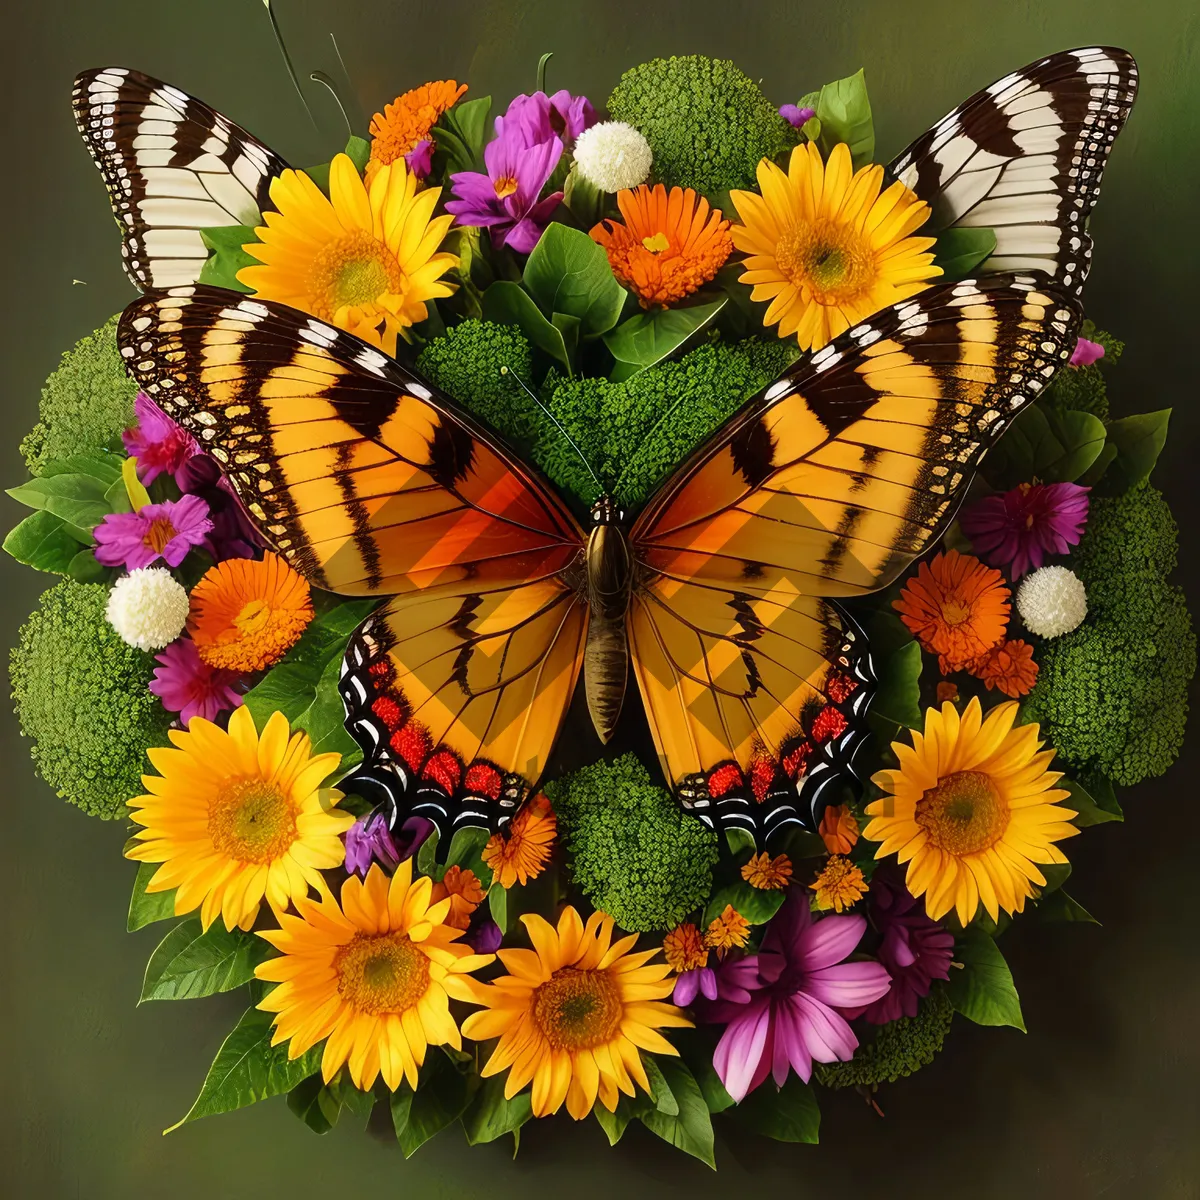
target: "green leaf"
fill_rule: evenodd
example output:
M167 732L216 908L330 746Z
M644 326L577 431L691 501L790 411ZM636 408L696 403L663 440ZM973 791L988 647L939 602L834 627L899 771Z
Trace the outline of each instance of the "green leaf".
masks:
M668 357L715 318L728 301L728 296L714 302L685 308L668 309L638 314L625 321L604 337L604 343L618 363L611 377L616 381L622 381Z
M483 888L488 888L492 882L493 872L483 861L482 854L490 839L490 832L485 828L470 826L457 829L451 841L446 863L447 868L456 865L463 869L470 869L480 881Z
M41 571L61 574L68 573L72 561L80 549L80 544L70 526L59 517L45 510L39 510L27 517L11 530L4 540L3 549L18 561Z
M320 1074L315 1074L297 1084L287 1095L287 1107L314 1132L322 1136L331 1131L340 1115L340 1105L334 1105Z
M416 860L417 870L419 874L434 876L437 870L437 851L440 840L439 832L435 827L421 844L417 852Z
M663 1057L658 1062L661 1073L672 1094L678 1110L676 1114L669 1114L656 1107L638 1115L645 1126L662 1139L715 1169L713 1130L709 1110L699 1085L686 1065L679 1058Z
M148 894L146 888L161 864L151 863L139 863L127 917L127 930L132 933L152 923L175 917L175 889Z
M65 459L53 460L46 463L39 473L40 478L63 474L81 474L91 476L108 486L121 480L124 455L113 452L96 451L74 455Z
M614 277L603 248L585 233L555 222L549 225L527 260L523 276L524 285L547 319L554 314L564 314L580 319L583 337L602 335L613 328L619 318L626 299L626 292Z
M287 1058L290 1041L271 1047L272 1015L251 1007L247 1010L220 1048L194 1104L183 1118L164 1132L169 1133L194 1120L244 1107L264 1099L287 1092L318 1069L322 1051L320 1044L292 1061Z
M742 880L719 888L711 897L705 911L704 920L705 925L718 918L723 912L726 906L730 905L752 925L764 924L771 919L782 905L785 897L784 891L757 889Z
M710 1036L711 1031L699 1030L675 1030L672 1039L699 1086L710 1113L722 1112L733 1106L734 1102L726 1090L713 1065L713 1055L716 1043L715 1033Z
M262 938L239 929L229 932L219 920L205 932L198 917L182 922L170 931L153 953L147 966L139 1003L151 1000L175 1000L197 998L238 988L254 977L254 968L270 956L271 948Z
M603 217L607 200L607 193L581 175L576 164L572 164L564 184L564 204L578 222L586 229L593 227Z
M356 135L351 135L344 149L344 153L350 158L360 175L365 171L370 155L371 146L369 141Z
M756 850L757 846L754 836L747 830L737 827L730 827L725 832L725 837L731 854L736 858L748 851L752 853Z
M648 1054L643 1054L642 1059L650 1086L650 1094L655 1110L668 1116L678 1116L680 1111L678 1101L656 1059Z
M440 175L448 185L450 173L462 171L481 171L483 167L483 149L492 102L488 96L468 101L460 101L444 113L432 130L432 137L435 143L434 173Z
M93 548L85 547L77 552L71 560L65 573L78 582L100 582L108 579L109 568L105 567L96 560Z
M885 741L894 740L904 728L919 728L923 724L920 702L920 679L922 668L922 653L919 644L911 640L878 660L878 681L877 690L868 710L868 718L878 737Z
M1061 782L1070 792L1070 798L1063 802L1064 806L1074 809L1077 815L1071 819L1073 824L1080 828L1113 821L1123 821L1123 814L1118 805L1114 811L1096 799L1077 781L1067 779ZM1115 793L1109 802L1115 805ZM1109 790L1111 794L1111 784Z
M339 1112L347 1112L365 1126L373 1111L376 1097L373 1091L362 1091L353 1084L347 1068L343 1068L325 1088L332 1104L337 1104Z
M960 280L969 277L973 271L991 255L996 247L996 236L992 229L985 227L972 227L956 226L943 230L936 239L934 264L942 269L944 281Z
M504 1096L505 1075L498 1075L484 1079L472 1102L463 1114L462 1120L468 1143L474 1145L493 1141L508 1133L515 1134L532 1115L530 1093L527 1089L507 1101Z
M532 298L518 283L502 280L490 285L483 294L481 308L483 320L517 326L532 343L570 372L572 364L562 332L545 317Z
M870 164L874 158L875 138L872 115L866 87L864 71L860 69L855 75L824 85L819 94L816 105L816 118L820 123L818 146L826 158L836 144L845 142L850 150L855 168Z
M1025 1026L1016 989L1008 966L992 938L978 929L969 928L956 946L955 959L962 967L951 969L948 987L950 996L956 1010L977 1024L993 1026L1011 1026L1025 1032Z
M1107 428L1108 439L1116 449L1116 455L1105 473L1105 491L1122 493L1149 477L1166 442L1171 409L1137 414L1111 422Z
M232 225L209 228L199 230L203 243L211 253L202 268L198 279L199 283L225 288L242 293L249 293L252 289L237 281L237 273L245 267L259 265L259 261L242 249L243 245L259 241L253 225Z
M508 913L507 890L498 883L494 883L488 893L488 902L490 914L502 933L507 933L507 919Z
M598 1102L593 1109L593 1113L607 1136L610 1146L615 1145L620 1141L629 1125L633 1120L642 1118L645 1114L654 1110L653 1100L640 1090L635 1097L619 1096L614 1110L610 1112Z
M391 1112L396 1136L405 1158L409 1158L427 1141L459 1118L466 1109L471 1097L470 1079L443 1052L431 1050L421 1071L416 1092L405 1085L391 1095Z
M740 1104L728 1111L730 1116L759 1134L777 1141L798 1143L817 1144L819 1140L820 1111L813 1089L796 1075L791 1074L781 1089L776 1089L769 1079L749 1094Z
M1072 865L1068 862L1060 864L1041 864L1040 869L1046 882L1040 889L1036 889L1035 898L1047 895L1060 889L1072 873Z
M104 495L104 499L111 512L118 513L127 513L134 510L124 478L120 478L108 485Z
M1074 482L1092 467L1104 449L1107 432L1103 421L1093 414L1081 411L1048 409L1045 413L1049 427L1062 449L1062 453L1047 463L1039 464L1039 477L1049 482Z
M1047 895L1037 903L1037 913L1042 920L1056 922L1072 922L1100 924L1088 911L1063 889L1059 888Z
M106 483L89 474L71 473L33 479L15 488L8 489L7 494L28 507L49 512L82 532L81 542L90 540L87 533L111 511L105 500Z

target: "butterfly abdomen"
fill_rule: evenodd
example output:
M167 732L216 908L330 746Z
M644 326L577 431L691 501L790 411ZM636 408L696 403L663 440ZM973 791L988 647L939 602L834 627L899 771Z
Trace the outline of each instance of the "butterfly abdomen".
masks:
M629 654L626 633L626 616L632 587L633 563L628 542L611 506L601 503L593 515L596 522L590 534L586 551L587 587L590 617L584 660L585 688L589 710L597 735L606 744L611 739L621 712L627 680Z

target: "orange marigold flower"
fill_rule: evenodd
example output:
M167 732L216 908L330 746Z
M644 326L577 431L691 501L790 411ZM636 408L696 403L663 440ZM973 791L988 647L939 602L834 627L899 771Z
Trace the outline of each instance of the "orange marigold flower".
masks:
M691 189L672 188L669 194L661 183L651 188L645 185L617 192L617 203L626 224L603 220L590 231L593 239L604 247L614 275L637 295L643 308L668 305L689 295L711 280L732 251L729 222Z
M432 883L431 902L435 904L445 899L450 898L450 909L445 921L446 925L465 931L469 926L471 915L484 899L486 894L479 879L472 870L453 865L447 869L442 881Z
M781 890L787 887L793 871L792 864L786 854L781 854L772 859L767 852L753 856L741 869L741 877L752 886L761 890Z
M837 914L851 906L867 894L868 886L860 868L846 857L833 854L814 883L809 886L816 894L818 907L823 910L833 909Z
M403 158L423 141L431 138L432 129L440 118L467 90L467 85L448 80L430 82L404 93L373 116L369 129L372 138L370 154L365 173L365 179L368 186L380 168Z
M962 669L986 652L1004 637L1010 612L1009 591L999 570L987 567L974 557L950 550L936 556L931 563L921 563L916 577L909 579L893 606L900 614L904 623L926 652L939 654L939 665L943 675Z
M277 662L299 638L314 615L308 583L281 558L268 552L262 560L228 559L210 568L191 591L188 631L202 660L211 667L245 673L259 671Z
M708 952L704 939L694 924L686 923L678 926L665 936L663 942L664 957L674 972L681 974L686 971L707 966Z
M941 681L937 684L936 693L937 702L939 706L947 702L954 703L958 701L959 697L959 690L957 684L947 681Z
M730 905L726 905L722 913L709 924L703 939L707 945L722 952L732 948L739 948L745 945L749 937L750 926L748 921Z
M557 833L557 821L546 795L539 793L525 805L509 824L506 837L504 832L493 835L485 847L482 856L485 863L493 870L496 882L506 889L518 882L524 884L541 873L550 857L551 849Z
M1001 642L968 666L969 672L985 683L988 690L997 689L1011 698L1019 698L1029 693L1035 684L1040 667L1033 659L1033 646L1020 639Z
M859 826L854 816L846 805L828 807L823 815L819 831L829 854L847 854L858 840L859 834Z

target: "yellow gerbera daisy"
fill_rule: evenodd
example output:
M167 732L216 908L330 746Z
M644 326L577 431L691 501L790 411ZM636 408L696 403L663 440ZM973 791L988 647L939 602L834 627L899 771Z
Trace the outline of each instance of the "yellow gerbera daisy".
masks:
M304 310L354 334L393 355L402 330L427 318L427 300L451 295L455 288L440 278L459 262L457 256L437 251L453 220L450 215L432 216L440 195L439 187L418 191L418 180L401 161L379 168L368 190L347 154L339 154L331 162L328 199L305 173L287 169L271 183L270 196L276 211L265 213L266 226L255 230L260 241L242 247L263 265L244 267L237 279L261 297Z
M612 943L614 919L597 911L584 925L576 909L567 906L555 928L535 913L521 916L534 948L501 950L498 956L509 973L489 985L475 984L473 999L487 1009L467 1017L461 1032L475 1040L501 1039L481 1073L487 1077L508 1069L504 1095L510 1099L532 1081L532 1109L535 1116L549 1116L565 1103L573 1118L583 1119L597 1101L613 1112L620 1092L635 1096L635 1084L649 1092L649 1082L638 1050L674 1055L678 1052L656 1029L692 1024L675 1006L661 1002L675 988L667 962L650 964L658 949L630 953L638 938L635 934Z
M1013 701L997 705L984 720L978 699L974 697L960 715L950 702L926 711L924 734L913 730L911 745L892 743L900 769L877 772L872 781L887 794L865 808L872 819L863 831L864 838L881 842L876 859L895 852L900 863L908 863L906 885L914 896L924 895L928 914L936 920L954 908L964 925L974 917L980 900L994 921L1000 911L1021 912L1035 885L1044 886L1047 881L1035 865L1068 861L1054 843L1079 832L1069 821L1076 813L1059 805L1070 793L1055 786L1062 774L1048 770L1055 751L1040 751L1038 724L1013 727L1019 706Z
M735 190L730 195L742 223L730 229L735 247L747 255L741 281L751 286L754 301L771 301L763 323L777 326L781 339L795 335L801 349L818 349L856 323L923 290L942 270L933 265L933 238L909 236L931 215L929 206L898 181L881 193L885 170L877 164L854 171L848 146L837 144L824 164L814 143L794 148L787 172L766 158L758 166L757 177L761 194Z
M282 955L257 966L256 977L279 984L257 1007L276 1014L272 1045L289 1040L288 1057L293 1060L325 1038L321 1072L326 1083L347 1063L352 1081L361 1091L371 1089L380 1073L394 1092L405 1078L415 1090L427 1046L449 1045L461 1050L461 1035L449 1008L449 999L472 999L467 973L490 964L493 955L477 955L458 941L463 931L446 924L452 900L431 903L432 882L424 876L412 881L412 859L401 862L391 880L374 864L363 882L353 875L341 887L341 904L326 890L319 901L297 900L298 916L282 915L280 930L259 931Z
M220 914L227 929L251 927L265 896L277 916L312 888L324 889L320 870L335 868L344 862L344 846L339 836L353 824L354 816L334 810L343 794L320 785L341 763L337 752L312 756L308 734L289 735L288 720L278 711L269 718L260 738L248 707L240 707L230 717L227 732L205 718L193 717L186 731L168 731L174 748L150 748L147 755L159 774L142 776L149 794L130 799L134 821L143 826L125 856L138 861L163 864L146 887L150 893L176 889L175 912L179 916L198 908L206 930Z

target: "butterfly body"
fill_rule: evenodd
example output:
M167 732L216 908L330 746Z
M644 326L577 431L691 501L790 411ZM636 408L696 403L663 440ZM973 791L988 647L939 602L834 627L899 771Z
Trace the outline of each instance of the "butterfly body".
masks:
M626 624L634 582L634 560L624 523L624 515L606 495L592 509L592 525L585 553L587 597L590 617L584 659L584 678L588 707L597 735L605 745L611 740L622 709L628 674L629 653Z

